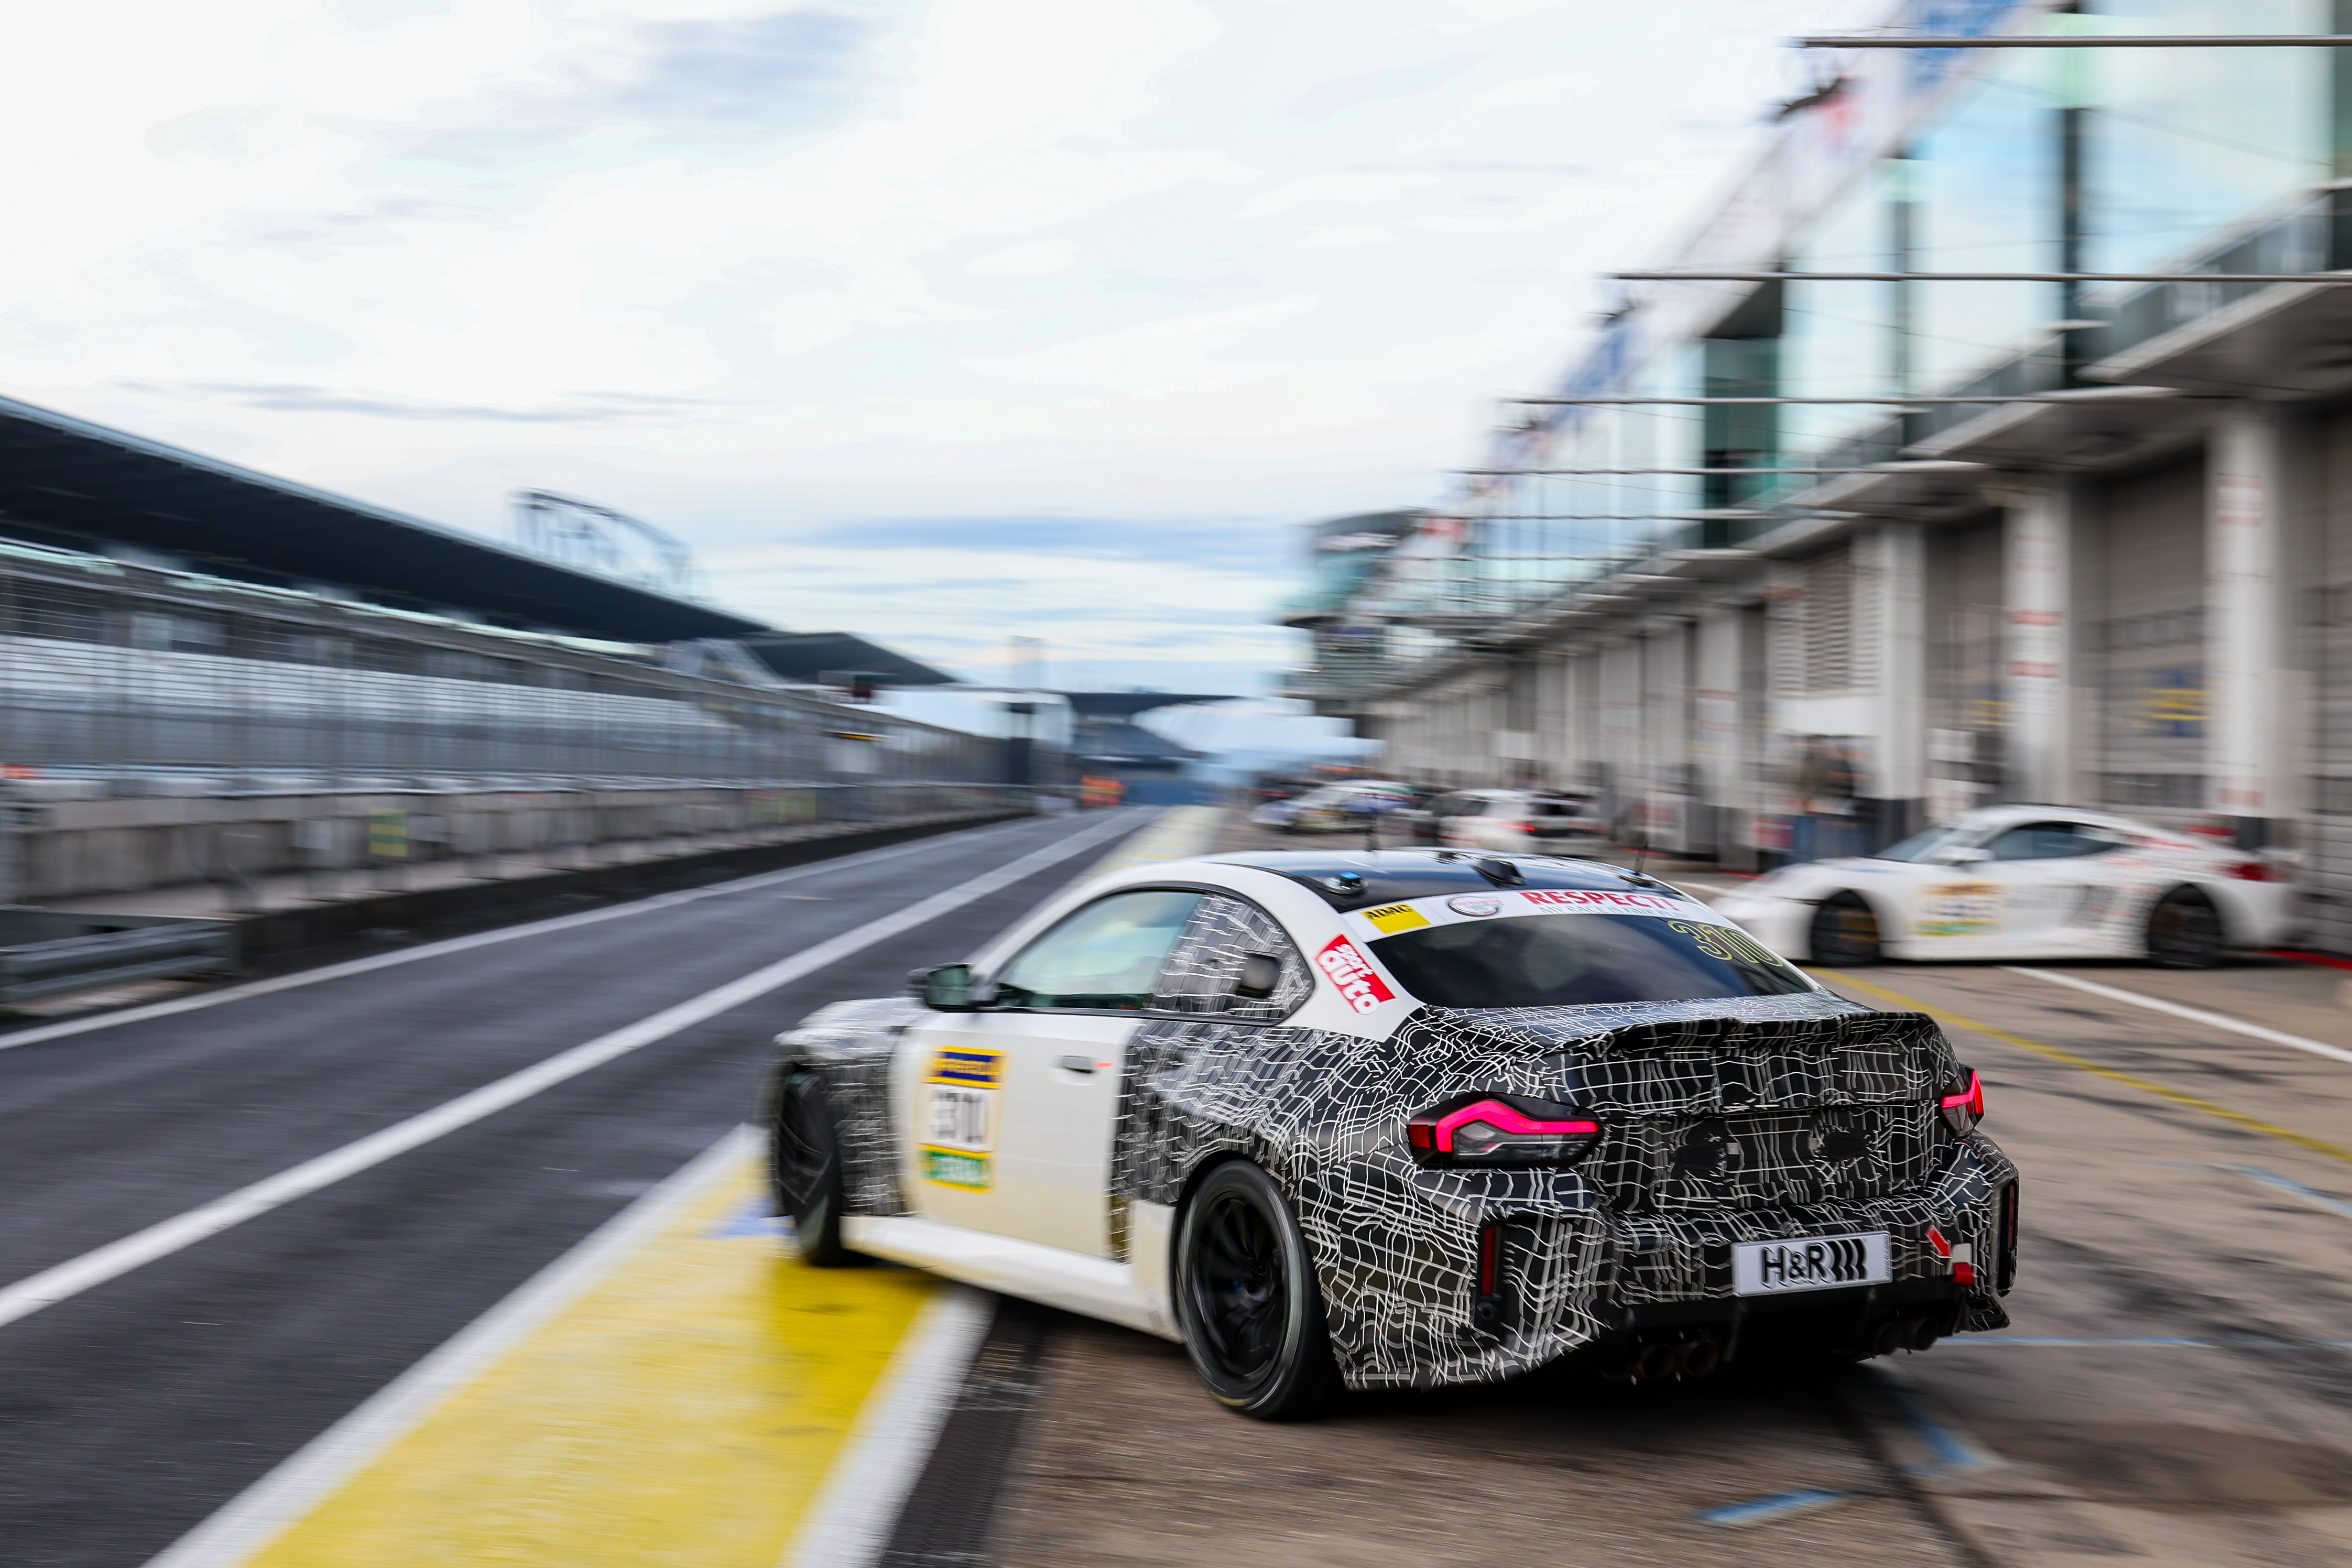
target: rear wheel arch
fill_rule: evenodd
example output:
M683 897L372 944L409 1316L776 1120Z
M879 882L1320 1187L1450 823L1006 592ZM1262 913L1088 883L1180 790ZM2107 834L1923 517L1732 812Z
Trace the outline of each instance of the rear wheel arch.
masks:
M2186 882L2173 885L2158 894L2150 906L2143 939L2147 960L2166 968L2202 968L2216 963L2230 943L2231 919L2227 897L2218 898L2207 888Z
M1313 1415L1341 1385L1328 1338L1321 1268L1285 1187L1264 1164L1239 1150L1206 1161L1191 1174L1180 1197L1171 1235L1169 1279L1175 1318L1196 1370L1213 1398L1238 1414L1262 1420L1290 1420ZM1222 1222L1256 1226L1261 1242L1243 1250L1277 1262L1273 1278L1254 1283L1270 1289L1254 1299L1274 1308L1273 1317L1246 1306L1255 1292L1223 1278L1209 1228L1229 1205L1238 1212Z

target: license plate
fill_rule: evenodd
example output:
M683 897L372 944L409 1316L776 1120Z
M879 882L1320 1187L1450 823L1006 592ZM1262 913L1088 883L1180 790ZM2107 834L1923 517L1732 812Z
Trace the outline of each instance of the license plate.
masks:
M1735 1293L1744 1296L1776 1295L1889 1282L1889 1233L1875 1232L1735 1244L1732 1251Z

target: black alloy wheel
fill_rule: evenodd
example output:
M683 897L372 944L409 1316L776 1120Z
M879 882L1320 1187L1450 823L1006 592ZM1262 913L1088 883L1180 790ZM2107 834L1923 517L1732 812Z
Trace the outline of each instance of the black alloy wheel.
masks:
M2172 889L2158 900L2150 913L2145 941L2149 960L2163 968L2197 969L2211 967L2220 962L2226 941L2221 914L2208 896L2197 888L2183 886Z
M813 1072L791 1072L781 1090L771 1154L772 1179L778 1212L793 1219L793 1251L804 1264L826 1268L853 1266L864 1260L842 1244L843 1176L836 1128L822 1080Z
M1880 926L1874 910L1859 893L1843 891L1820 901L1811 925L1809 937L1810 961L1826 965L1865 966L1881 963L1882 955Z
M1286 1201L1265 1171L1244 1160L1217 1165L1204 1177L1184 1209L1176 1238L1177 1310L1185 1342L1196 1368L1214 1399L1244 1415L1268 1421L1304 1418L1326 1403L1339 1383L1326 1331L1319 1286L1305 1238Z

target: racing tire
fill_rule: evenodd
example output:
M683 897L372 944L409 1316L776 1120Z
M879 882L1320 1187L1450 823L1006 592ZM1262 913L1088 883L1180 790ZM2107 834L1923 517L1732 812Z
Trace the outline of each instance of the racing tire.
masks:
M1879 921L1870 904L1858 892L1843 891L1820 901L1810 926L1808 941L1810 961L1817 963L1853 967L1875 965L1883 961Z
M803 1264L820 1268L853 1267L866 1260L845 1247L841 1239L844 1186L837 1128L823 1082L814 1072L797 1071L787 1076L780 1093L771 1155L771 1172L777 1212L793 1220L793 1252Z
M2208 895L2196 888L2179 885L2162 894L2149 913L2145 942L2149 961L2161 967L2179 969L2203 969L2219 963L2227 942L2221 914Z
M1213 1397L1239 1415L1265 1421L1294 1420L1311 1415L1329 1400L1340 1383L1328 1342L1319 1285L1309 1249L1293 1212L1272 1178L1255 1164L1237 1160L1215 1166L1202 1181L1181 1212L1174 1248L1177 1317L1192 1361Z

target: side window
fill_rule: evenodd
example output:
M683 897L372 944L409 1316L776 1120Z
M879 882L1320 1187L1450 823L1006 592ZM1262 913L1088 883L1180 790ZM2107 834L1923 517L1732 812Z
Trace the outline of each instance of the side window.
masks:
M1150 1005L1160 973L1203 895L1174 890L1140 890L1111 895L1074 911L1023 949L998 976L998 1005L1017 1008L1141 1009Z
M1277 1022L1292 1014L1308 996L1313 982L1302 955L1273 917L1243 899L1205 895L1164 971L1160 988L1151 1004L1156 1009L1240 1020ZM1246 960L1255 953L1277 959L1280 973L1271 995L1258 999L1234 994Z
M1451 808L1450 815L1456 817L1466 818L1478 816L1488 804L1484 798L1475 796L1458 799Z
M1999 834L1983 847L1991 859L1996 861L2070 858L2101 853L2117 847L2116 837L2095 827L2067 822L2044 822L2016 826Z

